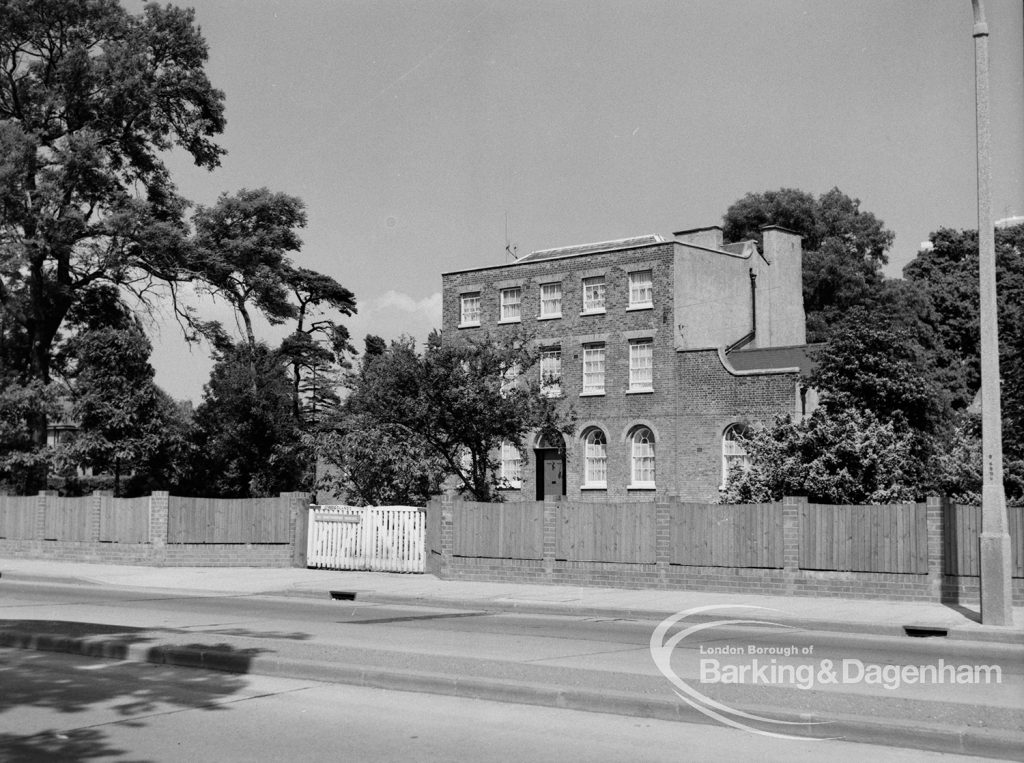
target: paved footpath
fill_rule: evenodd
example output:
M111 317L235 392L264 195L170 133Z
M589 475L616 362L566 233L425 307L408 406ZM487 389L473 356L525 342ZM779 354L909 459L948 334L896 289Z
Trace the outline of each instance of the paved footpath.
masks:
M977 604L952 605L930 602L900 602L801 596L767 596L753 594L558 586L442 580L432 575L381 573L285 568L150 567L20 559L0 559L0 579L76 582L110 586L213 593L327 597L333 593L360 601L446 607L463 607L553 615L562 614L627 617L655 620L696 607L756 606L774 610L763 618L816 630L883 635L904 635L906 627L945 629L949 639L1024 644L1024 607L1015 608L1013 626L1004 627L980 625Z

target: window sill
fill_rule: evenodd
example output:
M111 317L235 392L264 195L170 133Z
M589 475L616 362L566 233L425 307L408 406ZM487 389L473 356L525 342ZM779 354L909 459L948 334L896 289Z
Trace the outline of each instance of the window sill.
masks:
M631 305L626 308L626 312L633 311L653 310L653 303L645 303L643 304Z
M537 321L550 320L561 319L562 315L560 312L559 314L545 315L538 315L536 319Z
M607 487L606 483L595 483L591 484L586 484L582 485L580 489L583 491L592 490L596 491L598 490L602 491L606 491Z
M509 324L518 324L522 322L520 318L515 318L511 319L502 319L497 322L498 325Z
M636 483L625 486L627 490L656 490L656 485L653 483Z
M595 391L589 392L581 392L579 397L591 397L604 396L606 392L602 391L599 392Z
M643 394L650 394L654 392L654 388L639 388L637 389L629 389L624 393L628 395Z
M472 322L468 323L460 323L458 326L459 329L468 328L476 328L481 326L481 322Z
M602 315L606 314L606 308L600 308L602 309L584 310L579 314L581 317L598 315Z

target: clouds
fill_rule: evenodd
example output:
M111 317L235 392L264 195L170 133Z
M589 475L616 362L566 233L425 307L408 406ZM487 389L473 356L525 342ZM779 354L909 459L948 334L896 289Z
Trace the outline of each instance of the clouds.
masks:
M442 296L440 292L436 292L425 298L417 300L407 294L392 289L385 292L382 296L369 300L369 311L383 311L393 309L409 313L421 313L439 326L441 318Z
M431 330L441 326L442 298L440 291L419 299L405 292L389 289L380 295L358 300L358 314L345 321L357 349L362 350L362 339L368 334L374 334L390 340L405 334L411 335L419 341L425 341Z

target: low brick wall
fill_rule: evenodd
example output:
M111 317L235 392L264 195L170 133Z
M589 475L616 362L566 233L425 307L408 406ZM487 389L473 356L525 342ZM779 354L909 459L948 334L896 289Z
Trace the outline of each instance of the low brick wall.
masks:
M428 536L437 540L428 552L428 570L444 579L564 585L805 596L915 601L976 602L979 597L977 576L944 575L943 508L940 498L929 499L927 506L927 572L912 573L822 571L799 568L799 510L805 499L786 498L783 508L783 565L779 568L760 568L693 566L671 563L670 533L666 530L669 505L657 504L656 560L654 564L588 561L567 561L556 559L557 503L546 501L543 514L543 558L539 560L453 555L452 513L455 501L448 496L432 501L428 508L428 520L433 526ZM1024 579L1012 579L1013 603L1024 606Z
M37 498L37 519L31 528L21 534L34 537L10 538L0 537L0 557L42 559L96 563L177 567L188 566L225 567L306 567L306 533L309 496L304 493L287 493L280 496L280 511L287 512L290 542L265 543L241 542L205 543L174 543L167 540L169 495L165 492L155 492L148 499L148 539L144 542L122 542L100 540L101 531L98 519L101 501L110 495L99 494L81 499L81 516L88 540L46 539L47 534L60 534L45 530L44 518L51 501L58 497L53 493L43 492Z

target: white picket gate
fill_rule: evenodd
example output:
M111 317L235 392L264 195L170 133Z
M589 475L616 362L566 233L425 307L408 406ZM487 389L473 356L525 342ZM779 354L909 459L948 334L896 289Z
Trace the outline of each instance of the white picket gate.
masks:
M307 553L307 566L326 569L413 572L425 572L425 509L401 506L359 507L336 505L324 505L310 507Z

